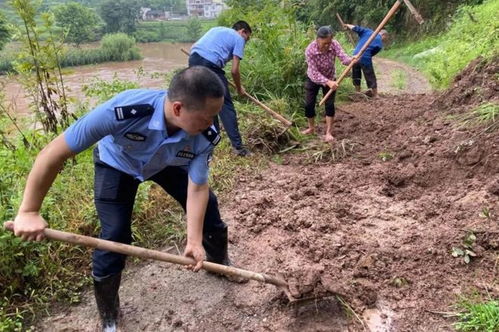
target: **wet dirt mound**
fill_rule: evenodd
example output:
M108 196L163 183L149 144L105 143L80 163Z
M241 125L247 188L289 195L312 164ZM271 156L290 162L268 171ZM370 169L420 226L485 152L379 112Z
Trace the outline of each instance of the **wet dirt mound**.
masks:
M445 109L455 108L460 109L464 108L468 109L472 106L478 106L483 103L488 102L499 103L499 81L497 77L499 70L499 55L495 55L492 59L488 60L480 57L471 62L461 73L456 76L453 82L452 87L445 91L437 98L438 106Z
M449 306L457 300L457 295L473 290L495 297L499 296L497 285L497 244L499 204L499 132L484 133L478 128L456 130L447 113L434 107L434 95L401 95L343 106L337 117L335 132L338 142L347 139L358 142L357 148L338 162L310 160L305 154L287 155L282 165L273 164L267 172L251 179L240 176L241 187L233 193L233 203L229 205L234 243L243 250L240 263L251 268L282 274L289 280L291 292L298 297L339 295L358 316L367 317L373 309L378 315L378 321L384 322L380 331L413 331L416 325L422 330L447 330L453 321L435 313L449 311ZM464 256L453 257L453 249L465 249L469 247L477 255L467 264ZM467 239L471 233L476 238L470 244Z

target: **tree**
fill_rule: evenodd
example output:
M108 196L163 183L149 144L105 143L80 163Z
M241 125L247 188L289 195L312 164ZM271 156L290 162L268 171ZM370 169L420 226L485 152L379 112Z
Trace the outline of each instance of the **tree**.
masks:
M3 48L8 41L10 37L10 33L7 25L7 21L4 15L0 12L0 50Z
M54 14L56 19L57 25L61 27L67 31L66 41L76 44L78 47L81 43L95 40L96 32L101 21L99 16L91 9L76 2L68 2L70 3L58 5L54 9Z
M190 41L196 41L200 36L202 28L201 24L198 18L194 16L194 18L189 19L187 23L187 34Z
M106 32L110 33L119 32L123 32L129 35L136 31L136 27L137 21L140 16L140 3L136 0L105 0L102 4L100 10L100 14L106 25Z

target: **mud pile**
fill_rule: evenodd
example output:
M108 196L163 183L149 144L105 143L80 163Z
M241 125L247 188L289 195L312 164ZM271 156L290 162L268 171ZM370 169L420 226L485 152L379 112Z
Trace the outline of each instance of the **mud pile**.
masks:
M499 102L499 81L497 74L499 71L499 55L497 55L490 60L487 60L482 57L480 57L471 62L461 73L456 76L451 87L440 95L437 99L439 107L446 109L454 108L455 109L468 109L472 107L476 107L485 102Z
M347 105L339 115L335 130L339 145L344 138L358 143L351 154L337 163L312 161L302 155L288 155L281 165L274 164L267 172L255 178L241 176L239 188L233 195L233 203L227 208L231 211L232 240L243 252L240 263L256 270L283 274L290 283L291 292L302 297L340 295L359 315L372 309L384 310L382 317L393 317L392 330L397 331L411 331L415 325L424 330L435 330L435 326L448 326L451 320L431 312L449 311L449 306L457 300L457 294L474 290L497 297L499 293L496 283L499 224L499 132L477 135L478 129L456 131L446 112L435 107L433 95L410 96L406 95ZM476 255L468 265L462 257L452 257L453 248L464 248L468 234L474 234L476 239L471 246Z

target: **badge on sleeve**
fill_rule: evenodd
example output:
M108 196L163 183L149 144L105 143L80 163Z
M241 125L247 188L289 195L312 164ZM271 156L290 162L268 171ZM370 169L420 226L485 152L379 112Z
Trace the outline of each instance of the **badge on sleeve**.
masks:
M132 118L137 118L147 116L153 114L154 110L153 106L149 104L138 104L136 105L132 105L115 107L115 115L117 120L120 121Z

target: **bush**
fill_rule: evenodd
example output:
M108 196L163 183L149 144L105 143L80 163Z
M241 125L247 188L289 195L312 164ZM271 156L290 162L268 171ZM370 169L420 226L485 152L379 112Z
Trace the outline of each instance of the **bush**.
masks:
M108 34L104 36L101 42L101 48L105 55L112 61L127 61L140 58L140 54L138 49L135 44L135 39L129 36L124 33L116 33L114 34Z
M424 39L413 44L403 45L394 45L385 55L394 58L400 59L420 69L429 77L430 81L435 88L443 89L449 86L455 76L471 61L479 56L490 58L499 51L499 36L497 32L499 27L496 17L499 10L499 1L489 0L478 6L464 6L460 7L453 19L448 31L438 36Z

